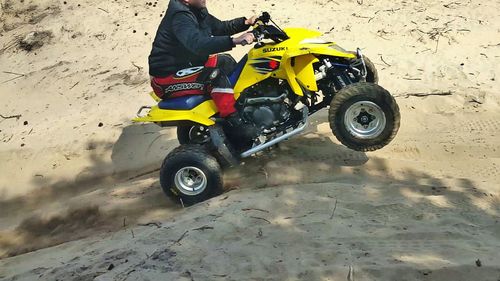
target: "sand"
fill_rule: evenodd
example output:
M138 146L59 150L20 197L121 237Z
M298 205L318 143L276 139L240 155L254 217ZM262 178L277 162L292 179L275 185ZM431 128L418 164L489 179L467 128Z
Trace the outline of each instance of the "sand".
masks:
M428 280L500 280L500 126L499 115L500 37L499 2L463 1L414 1L410 2L370 1L208 1L210 10L221 19L269 11L279 25L305 27L325 32L325 37L350 50L360 46L379 69L380 83L397 97L403 119L398 137L385 149L369 153L354 152L342 146L332 135L323 110L313 117L307 132L267 154L253 158L225 172L225 194L196 206L183 209L163 196L159 186L157 170L164 156L177 145L175 130L129 122L140 106L150 104L146 59L166 2L94 1L69 2L45 0L20 2L0 0L0 161L0 280ZM249 49L242 46L231 53L238 59Z

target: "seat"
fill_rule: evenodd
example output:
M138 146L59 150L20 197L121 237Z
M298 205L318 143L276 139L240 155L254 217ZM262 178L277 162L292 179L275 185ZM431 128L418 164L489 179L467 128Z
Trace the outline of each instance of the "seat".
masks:
M209 99L207 96L203 95L190 95L188 96L181 97L175 98L171 98L163 100L159 102L158 106L160 109L169 110L189 110L194 108L205 101Z

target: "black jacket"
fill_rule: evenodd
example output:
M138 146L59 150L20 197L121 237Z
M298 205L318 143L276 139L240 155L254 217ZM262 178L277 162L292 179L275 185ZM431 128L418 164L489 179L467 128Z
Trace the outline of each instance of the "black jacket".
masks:
M230 36L237 33L247 30L249 26L245 24L245 18L243 17L228 21L221 21L208 13L207 9L197 9L191 8L185 5L178 0L170 0L167 11L158 29L149 58L149 74L156 77L165 77L180 69L192 66L199 66L205 63L209 55L228 51L235 47Z

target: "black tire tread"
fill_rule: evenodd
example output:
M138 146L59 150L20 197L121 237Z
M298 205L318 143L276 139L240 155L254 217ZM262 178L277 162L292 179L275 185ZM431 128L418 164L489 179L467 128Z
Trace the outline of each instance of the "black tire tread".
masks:
M182 145L191 143L190 142L189 132L191 127L192 126L178 126L177 129L177 136L178 142Z
M349 85L339 91L334 97L330 105L329 114L329 121L331 129L338 140L344 145L354 150L364 152L377 150L382 148L392 141L395 137L400 127L400 113L399 108L393 96L386 90L379 85L367 82L361 82ZM350 99L363 94L375 97L382 95L385 101L390 107L394 115L393 118L394 125L389 137L379 144L373 145L360 145L352 142L345 138L337 125L336 116L342 105Z
M378 84L379 79L378 72L375 65L373 63L369 58L365 56L364 59L368 73L366 79L367 77L367 82ZM371 77L372 76L374 77Z
M201 145L191 144L184 144L171 151L164 160L160 169L160 184L165 194L172 199L177 200L181 197L185 205L191 205L205 200L223 193L223 179L221 173L221 167L215 158L209 153L208 149ZM166 178L165 172L166 173L172 159L187 157L192 159L194 158L205 166L214 176L215 182L210 191L202 196L201 200L191 198L181 195L183 194L176 195L169 187L169 183L165 182Z

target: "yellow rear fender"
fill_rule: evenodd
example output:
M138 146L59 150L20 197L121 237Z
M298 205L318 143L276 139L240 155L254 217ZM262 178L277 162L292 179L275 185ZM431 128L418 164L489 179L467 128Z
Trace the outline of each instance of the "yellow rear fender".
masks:
M218 111L213 101L209 100L202 103L196 107L192 109L188 110L167 110L161 109L157 106L153 106L148 113L144 116L140 116L131 120L134 122L151 122L156 123L163 122L167 123L187 122L185 121L197 123L206 126L211 126L216 123L210 118L215 115Z
M148 94L157 102L160 102L161 101L161 97L160 99L153 91Z

